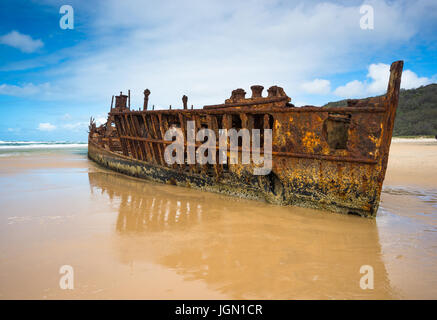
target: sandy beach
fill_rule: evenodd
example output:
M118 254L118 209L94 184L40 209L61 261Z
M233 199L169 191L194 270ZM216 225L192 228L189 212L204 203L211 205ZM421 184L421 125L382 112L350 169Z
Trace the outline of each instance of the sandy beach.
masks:
M437 299L437 160L437 141L430 139L394 139L391 146L389 164L377 218L369 219L295 207L283 207L173 186L145 182L103 169L88 160L85 146L45 149L0 149L0 299L288 299ZM61 275L59 271L64 264L74 268L74 290L62 290L59 285ZM374 289L363 290L360 286L360 268L363 264L374 268Z

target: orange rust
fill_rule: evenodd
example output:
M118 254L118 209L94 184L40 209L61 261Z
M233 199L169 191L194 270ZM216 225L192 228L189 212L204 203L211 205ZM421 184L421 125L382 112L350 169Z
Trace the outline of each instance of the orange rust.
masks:
M246 98L244 89L236 89L224 104L207 106L202 109L187 109L187 96L182 99L184 109L158 110L148 110L149 90L144 91L144 105L141 111L131 110L127 103L129 97L121 94L115 97L115 107L111 107L107 123L97 128L91 118L89 137L89 157L101 164L124 173L152 180L256 199L263 199L269 202L284 205L299 205L372 217L376 215L387 164L399 92L403 61L392 63L387 93L384 97L348 101L348 105L343 107L325 108L311 106L295 107L282 88L275 86L268 88L268 97L262 97L262 86L252 86L252 97ZM186 121L195 121L196 131L202 128L211 128L217 133L219 128L273 129L273 144L271 153L273 158L272 172L265 176L252 176L255 164L215 165L167 165L164 160L164 149L170 142L163 139L165 132L171 127L180 127L187 142ZM243 148L238 146L240 160ZM260 153L270 153L267 149Z

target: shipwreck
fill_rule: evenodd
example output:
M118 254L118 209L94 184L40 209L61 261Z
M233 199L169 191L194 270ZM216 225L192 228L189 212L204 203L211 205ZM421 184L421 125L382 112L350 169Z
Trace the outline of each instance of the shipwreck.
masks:
M246 99L246 92L242 89L233 90L231 97L222 104L205 106L201 109L188 107L188 99L184 94L181 107L158 110L149 107L150 90L144 90L144 102L142 110L133 110L130 105L130 92L126 95L113 96L107 122L98 127L92 117L89 125L88 157L104 167L129 175L164 183L259 200L281 205L295 205L369 217L376 216L387 165L396 111L398 103L403 61L398 61L391 64L388 88L385 95L372 98L348 100L346 105L338 107L294 106L282 87L270 86L267 97L262 95L263 87L258 85L251 86L252 96ZM223 129L271 131L272 139L271 150L266 150L261 142L260 149L264 156L269 155L272 161L271 169L264 175L253 175L254 163L234 163L230 161L200 164L186 162L169 164L165 157L165 148L174 142L164 138L170 128L178 128L187 141L187 125L190 121L198 131L204 128L213 130L219 140L219 130ZM237 147L237 153L244 153L243 147L240 143ZM187 153L190 145L185 143L182 150ZM224 157L232 156L230 150ZM196 146L201 146L202 142L195 142Z

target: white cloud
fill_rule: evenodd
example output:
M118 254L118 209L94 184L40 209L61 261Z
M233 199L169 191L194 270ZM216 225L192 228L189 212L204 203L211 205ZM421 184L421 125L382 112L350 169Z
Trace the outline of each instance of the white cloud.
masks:
M41 131L52 131L56 129L60 128L71 131L77 131L84 130L87 128L88 124L87 122L82 122L77 122L67 123L56 125L52 124L48 122L39 124L37 129Z
M293 100L290 102L294 103L292 104L298 107L309 105L311 105L305 101L299 100L295 101Z
M343 86L339 86L334 92L335 95L342 97L359 97L363 95L363 94L366 90L366 88L364 83L357 80L356 80L349 82Z
M301 86L302 90L306 93L315 94L328 94L330 91L330 82L329 80L319 79L315 79L315 80L308 82L304 82Z
M368 96L384 94L387 89L390 73L390 65L382 63L378 63L369 65L367 76L368 80L364 81L354 80L343 86L339 86L334 92L337 96L350 98L354 97L359 98ZM403 71L401 82L401 88L408 89L416 88L430 83L433 81L426 77L420 77L412 71L407 69Z
M390 66L387 64L379 63L370 65L369 70L367 77L368 77L372 80L369 84L367 90L369 94L379 94L384 93L387 89L388 82L390 73ZM420 77L412 71L408 69L403 71L401 82L401 88L406 89L410 89L419 87L431 83L431 79L424 77Z
M39 123L38 127L37 129L41 131L52 131L56 129L56 126L51 124L51 123L46 122L48 123Z
M82 129L87 127L88 123L84 122L78 122L74 123L68 123L63 125L62 127L69 130L75 130Z
M0 37L0 44L4 44L18 49L26 53L31 53L43 47L43 42L38 39L34 40L29 36L21 33L14 30L7 34Z
M22 86L3 84L0 85L0 94L4 95L19 96L27 96L36 94L40 92L40 88L31 83L27 84L25 84Z
M415 88L426 85L432 83L432 80L426 77L418 77L418 75L410 70L405 70L402 75L401 86L401 88L408 89Z
M0 84L0 95L7 95L19 97L33 97L47 100L54 99L58 99L62 97L62 91L58 88L53 88L50 83L32 84L34 83L25 83L21 85Z
M97 126L99 126L107 122L107 118L103 116L100 116L96 118L95 121Z
M132 93L132 106L139 107L142 103L142 92L147 86L152 92L149 103L160 107L180 106L182 94L187 94L191 103L197 106L210 103L219 103L229 96L232 89L243 87L247 92L252 84L260 84L267 88L272 85L283 86L288 95L296 99L307 99L301 95L309 90L301 86L305 80L328 76L353 70L369 61L373 55L389 46L405 43L417 34L420 14L428 12L433 5L420 2L416 4L372 1L375 11L375 30L360 30L360 3L315 3L311 1L254 1L241 3L233 1L164 1L156 2L108 0L97 4L97 8L86 7L82 10L93 16L88 21L94 25L89 26L91 42L85 42L69 51L71 56L59 63L45 75L58 78L52 84L62 98L86 101L97 101L107 104L112 94L130 89ZM320 83L317 93L327 92L326 84Z
M379 63L375 64L371 64L368 69L367 77L371 79L371 81L368 85L366 89L366 93L375 94L380 94L384 92L387 88L390 72L390 67L388 64Z
M305 93L325 94L329 91L326 82L313 83L313 87L301 84L310 79L327 79L341 73L354 71L370 63L376 54L390 53L424 33L436 19L437 1L399 2L378 0L368 1L375 9L375 30L361 30L359 23L361 2L317 3L313 1L268 1L256 0L241 2L229 0L217 1L161 1L157 2L128 0L124 1L109 0L96 3L78 2L72 5L88 17L85 28L89 33L84 41L72 48L65 48L47 57L22 62L5 68L30 68L43 65L52 66L43 75L51 80L49 93L37 97L91 103L97 102L108 110L111 96L122 90L132 89L132 107L139 108L142 104L142 91L146 88L152 89L149 104L158 107L180 107L182 94L188 95L189 103L198 107L204 104L219 103L230 96L231 90L241 87L249 91L250 85L259 84L267 88L272 85L281 85L292 99L311 103ZM348 86L358 91L359 84L353 83ZM16 88L7 88L11 91L21 91Z

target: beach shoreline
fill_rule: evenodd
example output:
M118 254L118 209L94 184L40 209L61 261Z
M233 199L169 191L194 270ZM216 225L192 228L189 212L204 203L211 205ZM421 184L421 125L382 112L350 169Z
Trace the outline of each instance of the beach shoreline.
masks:
M102 168L87 159L86 147L41 149L8 154L0 158L0 199L3 208L0 217L0 299L292 299L437 299L437 258L434 253L437 240L437 165L434 160L437 156L437 141L431 139L407 141L393 139L378 215L375 220L295 207L281 207L259 202L143 181L125 176ZM75 270L75 290L62 290L59 286L60 276L59 267L70 264ZM372 265L375 273L375 290L362 290L359 285L361 265ZM0 154L10 152L2 149Z

